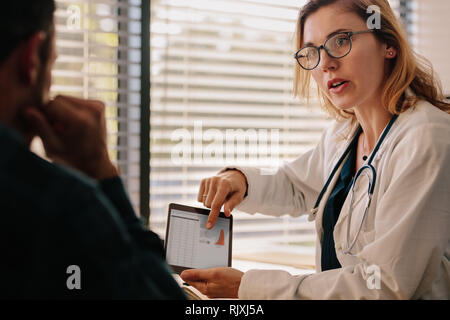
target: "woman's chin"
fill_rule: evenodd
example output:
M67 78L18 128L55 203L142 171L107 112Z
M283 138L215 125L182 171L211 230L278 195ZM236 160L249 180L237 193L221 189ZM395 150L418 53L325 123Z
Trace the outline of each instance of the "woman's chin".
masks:
M355 104L348 101L340 101L336 99L337 100L331 100L332 104L338 109L341 111L352 111L352 110L355 105Z

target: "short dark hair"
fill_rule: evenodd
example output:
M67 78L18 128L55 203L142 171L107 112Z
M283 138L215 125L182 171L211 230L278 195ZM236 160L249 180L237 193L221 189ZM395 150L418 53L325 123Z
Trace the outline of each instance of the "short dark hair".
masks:
M53 22L53 16L55 9L55 4L54 0L11 0L0 3L0 29L3 34L0 47L0 63L7 59L13 50L23 41L27 39L36 32L43 31L48 33L52 30Z

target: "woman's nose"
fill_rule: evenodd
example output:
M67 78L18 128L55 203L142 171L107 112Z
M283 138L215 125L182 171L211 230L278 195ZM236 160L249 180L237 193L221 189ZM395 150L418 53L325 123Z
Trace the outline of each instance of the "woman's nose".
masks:
M329 70L335 70L337 69L339 64L338 60L330 56L326 51L327 50L322 49L320 53L321 57L318 67L320 70L325 72Z

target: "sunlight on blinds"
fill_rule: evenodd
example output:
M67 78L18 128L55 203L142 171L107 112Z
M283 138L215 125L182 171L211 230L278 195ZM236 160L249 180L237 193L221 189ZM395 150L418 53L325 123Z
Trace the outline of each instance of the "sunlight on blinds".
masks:
M58 57L53 70L52 94L66 94L84 98L97 99L103 101L106 106L106 111L108 135L108 145L111 157L120 168L122 177L137 211L139 204L139 138L140 70L140 0L128 1L111 0L99 1L72 1L56 0L57 9L55 13L56 39Z
M196 206L202 206L195 200L201 179L216 174L223 166L237 164L274 167L281 161L294 159L317 143L321 133L329 122L321 111L301 104L292 98L293 52L292 40L299 8L305 1L203 1L162 0L152 1L151 48L151 210L150 227L162 236L165 229L167 206L168 202L179 202ZM267 241L303 242L314 243L314 234L311 223L306 223L304 219L276 218L259 215L251 216L234 212L235 222L234 227L236 246L245 239L253 240L257 238Z
M450 21L448 17L450 10L450 1L446 0L414 0L409 2L409 9L411 12L411 17L412 41L415 49L420 54L424 56L432 63L434 70L441 80L444 93L450 97L450 62L448 57L448 53L450 49L449 33L450 27Z
M292 97L293 72L293 36L299 10L306 1L240 0L221 1L217 0L152 0L151 22L151 193L150 200L151 210L150 227L163 237L165 228L168 202L177 202L197 206L202 206L196 200L201 179L214 175L224 166L234 164L275 167L283 161L293 160L306 151L314 147L324 129L329 125L330 121L317 106L306 106ZM272 245L287 244L313 247L315 241L314 224L306 222L306 217L296 218L283 217L278 218L234 212L235 222L234 248L244 247L249 243L257 243L266 248ZM399 8L399 0L391 1L393 8Z

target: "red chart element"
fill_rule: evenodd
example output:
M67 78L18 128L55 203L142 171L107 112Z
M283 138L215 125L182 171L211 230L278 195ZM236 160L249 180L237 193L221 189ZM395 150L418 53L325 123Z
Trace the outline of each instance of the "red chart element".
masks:
M224 239L224 230L222 229L221 228L219 238L217 242L214 244L219 245L223 246L225 244Z

